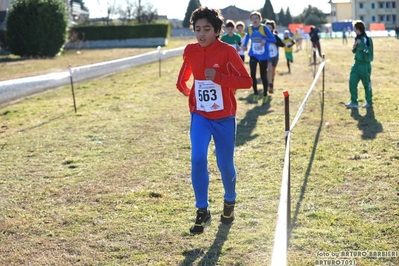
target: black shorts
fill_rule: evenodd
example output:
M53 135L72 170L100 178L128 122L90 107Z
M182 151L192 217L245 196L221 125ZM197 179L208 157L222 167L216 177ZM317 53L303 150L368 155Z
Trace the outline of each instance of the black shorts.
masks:
M278 55L277 57L274 57L267 60L270 62L271 62L272 66L275 67L277 66L279 59Z

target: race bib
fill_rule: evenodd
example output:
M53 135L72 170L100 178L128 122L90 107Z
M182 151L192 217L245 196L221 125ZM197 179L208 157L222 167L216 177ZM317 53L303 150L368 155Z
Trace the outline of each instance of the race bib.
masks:
M259 55L264 54L265 50L264 44L263 46L260 42L253 42L252 45L252 50L254 54Z
M276 44L272 43L270 43L269 46L269 53L271 58L273 58L277 56L278 54L278 48Z
M215 83L210 80L195 80L195 90L196 106L197 110L201 111L210 112L219 111L224 109L222 89L220 85Z

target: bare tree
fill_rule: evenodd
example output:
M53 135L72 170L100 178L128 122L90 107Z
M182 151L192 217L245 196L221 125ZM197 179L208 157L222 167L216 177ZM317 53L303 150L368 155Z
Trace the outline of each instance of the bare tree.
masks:
M133 18L134 6L134 4L130 1L132 0L126 0L126 17L129 23Z
M108 26L112 15L116 14L115 13L116 7L115 9L116 1L117 0L107 0L107 15L106 22L107 20L107 24Z
M142 9L141 0L138 0L138 3L136 5L136 11L135 9L136 16L136 20L137 18L139 25L141 22L142 12L143 14Z
M134 19L137 15L137 11L138 9L140 13L142 8L142 7L139 8L134 1L135 0L125 0L125 4L123 6L119 6L118 8L118 12L119 18L124 24L127 20L128 23ZM141 3L138 4L141 5Z
M121 24L125 24L125 23L127 20L127 14L126 10L123 6L119 5L117 9L117 13L119 16L119 20L123 23Z
M135 14L136 20L137 20L139 24L147 23L151 23L152 22L156 19L158 15L157 10L154 6L153 4L149 3L143 6L141 3L143 1L139 0L136 3Z
M150 23L156 20L158 16L158 12L154 5L148 2L143 5L142 0L125 0L123 6L121 5L117 6L117 0L106 0L107 8L107 15L105 21L108 26L112 19L113 15L118 15L119 19L124 23L127 21L129 22L135 19L139 24ZM97 2L101 7L101 0L97 0Z

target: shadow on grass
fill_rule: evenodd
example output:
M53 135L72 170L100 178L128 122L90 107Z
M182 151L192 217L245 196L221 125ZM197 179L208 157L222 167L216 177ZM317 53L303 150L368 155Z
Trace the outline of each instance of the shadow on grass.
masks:
M185 256L185 260L179 266L188 266L193 264L198 258L202 257L198 264L199 265L208 265L206 266L218 265L218 261L224 244L230 231L231 225L220 224L217 232L216 237L213 243L205 254L204 253L203 249L198 248L192 250L184 251L183 254Z
M291 72L288 72L288 69L287 72L279 72L278 75L281 76L287 75L291 75Z
M292 218L288 233L288 246L291 235L293 229L294 229L298 216L301 205L306 191L308 180L308 178L311 172L319 140L323 125L324 115L324 98L322 98L321 103L321 112L320 121L316 134L314 141L312 150L307 168L305 174L303 183L301 187L300 194L298 201L297 201L295 210L293 218Z
M382 132L383 130L382 124L375 119L375 114L373 108L368 108L364 117L360 115L358 109L351 109L351 117L358 121L358 128L363 131L362 138L364 140L374 139L378 133ZM322 100L321 105L321 117L318 129L315 137L313 146L308 166L306 171L304 180L301 189L300 194L295 210L294 214L289 231L288 240L290 239L291 233L295 226L301 205L305 194L309 176L311 171L313 162L315 157L317 147L322 129L323 124L324 110L324 103Z
M8 135L18 134L22 132L25 132L36 129L49 124L60 119L61 119L65 118L67 114L65 113L63 114L61 114L55 117L50 118L45 121L35 125L28 127L19 129L19 130L14 132ZM76 115L79 116L81 115ZM6 136L8 136L7 134Z
M351 109L351 117L353 117L357 122L358 120L358 128L363 132L361 136L363 140L368 140L375 139L377 134L383 132L383 127L381 123L376 120L375 115L373 108L367 108L366 111L366 115L362 117L359 113L358 109Z
M248 110L244 118L240 122L237 126L236 146L240 146L245 144L245 143L254 139L258 137L258 134L252 135L252 133L256 126L259 117L267 114L271 112L270 109L270 104L273 99L269 96L267 103L257 103L253 109ZM244 98L240 98L240 100L246 101L249 103L255 104L252 100L253 96L252 94Z
M309 63L309 65L311 68L312 74L312 76L314 79L318 71L318 65L322 62L316 62L316 63L312 61L312 62Z

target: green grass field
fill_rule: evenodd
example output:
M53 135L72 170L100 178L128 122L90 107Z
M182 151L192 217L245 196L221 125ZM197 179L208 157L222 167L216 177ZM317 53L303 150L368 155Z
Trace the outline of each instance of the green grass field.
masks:
M70 87L65 87L0 108L0 265L270 265L284 157L284 106L283 89L290 92L291 121L295 115L313 80L314 68L309 65L309 51L305 49L294 54L293 74L287 74L284 55L280 59L275 84L276 90L269 103L264 105L251 103L252 90L239 90L236 95L238 100L237 124L238 128L235 158L238 173L236 219L231 226L221 225L218 220L223 205L223 190L212 147L209 151L210 193L210 209L214 217L213 224L200 236L190 236L188 230L195 218L194 198L190 178L189 116L187 100L174 87L182 61L180 57L162 61L162 77L158 77L158 64L144 65L112 76L76 84L75 89L78 112L74 113ZM317 84L292 135L291 146L292 220L288 251L288 265L315 265L316 260L325 259L320 252L363 251L399 251L399 121L398 82L399 40L375 37L373 71L374 109L367 111L361 108L357 112L346 109L342 103L349 102L348 77L353 58L350 46L342 45L341 40L323 40L321 46L326 55L325 91L323 104L321 80ZM399 265L399 257L385 258L355 258L357 265ZM364 101L364 88L359 84L359 97Z

